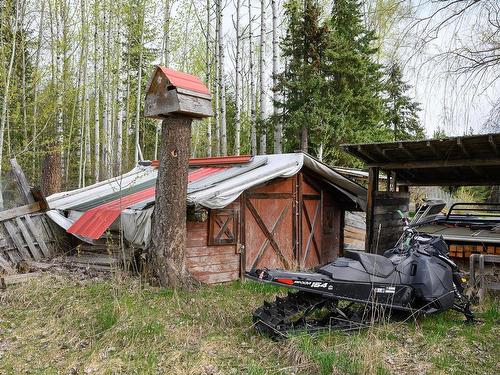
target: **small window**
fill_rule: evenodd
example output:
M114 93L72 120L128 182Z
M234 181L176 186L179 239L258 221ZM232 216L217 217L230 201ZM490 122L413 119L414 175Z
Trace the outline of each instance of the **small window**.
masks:
M210 222L209 245L234 245L237 241L237 229L236 210L232 209L219 209L210 211Z

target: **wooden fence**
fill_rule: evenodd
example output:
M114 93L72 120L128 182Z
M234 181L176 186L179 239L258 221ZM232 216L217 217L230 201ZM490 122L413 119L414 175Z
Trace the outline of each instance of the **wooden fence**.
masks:
M22 261L36 261L53 256L59 247L57 230L44 213L33 213L14 217L0 221L0 273L12 274L16 272L16 265Z

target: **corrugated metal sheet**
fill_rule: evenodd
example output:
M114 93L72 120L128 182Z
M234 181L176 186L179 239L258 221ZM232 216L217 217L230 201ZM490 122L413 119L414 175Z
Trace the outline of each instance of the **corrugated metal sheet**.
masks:
M150 188L140 191L93 208L85 212L67 231L73 234L78 235L92 239L98 239L115 220L120 214L122 210L128 207L152 196L155 192L155 187L150 187Z
M93 208L85 212L66 232L92 239L99 239L107 229L119 216L124 209L140 202L153 198L155 194L155 187L148 187L150 188L130 194ZM204 167L189 173L188 178L188 182L196 181L225 169L224 167Z
M285 178L294 175L304 167L315 172L321 176L336 189L363 207L363 202L366 198L366 189L336 172L331 168L303 153L291 153L293 154L261 155L252 157L248 163L237 163L224 166L217 164L196 169L190 171L187 201L193 204L199 204L205 207L215 209L225 207L239 197L241 193L248 189L262 184L277 178ZM48 198L51 209L62 211L74 210L81 211L91 211L86 213L71 226L70 233L77 233L82 237L98 238L120 214L125 216L130 209L139 210L146 208L154 201L154 186L158 169L154 167L138 166L128 174L81 189L54 195ZM143 195L141 191L151 189L149 194ZM83 220L89 220L86 225ZM84 206L89 208L79 209Z
M206 86L198 77L185 73L177 71L162 66L159 67L169 80L171 84L177 87L185 89L204 94L210 94L210 92Z

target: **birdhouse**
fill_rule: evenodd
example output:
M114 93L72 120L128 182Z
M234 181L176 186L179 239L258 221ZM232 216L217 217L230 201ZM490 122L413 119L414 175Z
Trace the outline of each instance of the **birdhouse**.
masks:
M163 66L157 66L152 77L149 82L146 93L144 112L145 117L151 118L162 119L170 115L179 114L194 118L202 118L212 116L211 94L207 87L198 77L170 69Z

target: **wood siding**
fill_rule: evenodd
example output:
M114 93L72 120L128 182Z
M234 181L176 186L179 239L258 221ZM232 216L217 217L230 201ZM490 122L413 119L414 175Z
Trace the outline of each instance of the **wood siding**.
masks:
M366 214L363 212L345 212L344 237L344 250L352 250L365 251L366 226Z
M209 231L210 219L203 222L187 221L187 228L186 251L186 263L192 275L202 282L210 284L231 281L240 278L240 255L237 251L238 245L209 245ZM239 208L239 199L226 207L233 208L238 212Z
M210 222L216 217L214 210L205 222L187 222L187 264L194 277L205 283L217 283L235 280L253 268L264 268L307 269L330 262L338 256L343 243L343 210L330 188L323 185L312 176L301 172L296 175L285 179L279 178L247 191L235 202L221 210L235 209L236 228L231 227L231 232L237 234L236 244L219 245L208 245L215 242L208 237L219 233L225 222L222 218L218 224Z
M371 245L371 252L381 254L395 245L402 233L403 227L403 223L397 211L407 212L409 208L409 193L405 192L381 191L375 192L373 219L373 229L374 233Z

